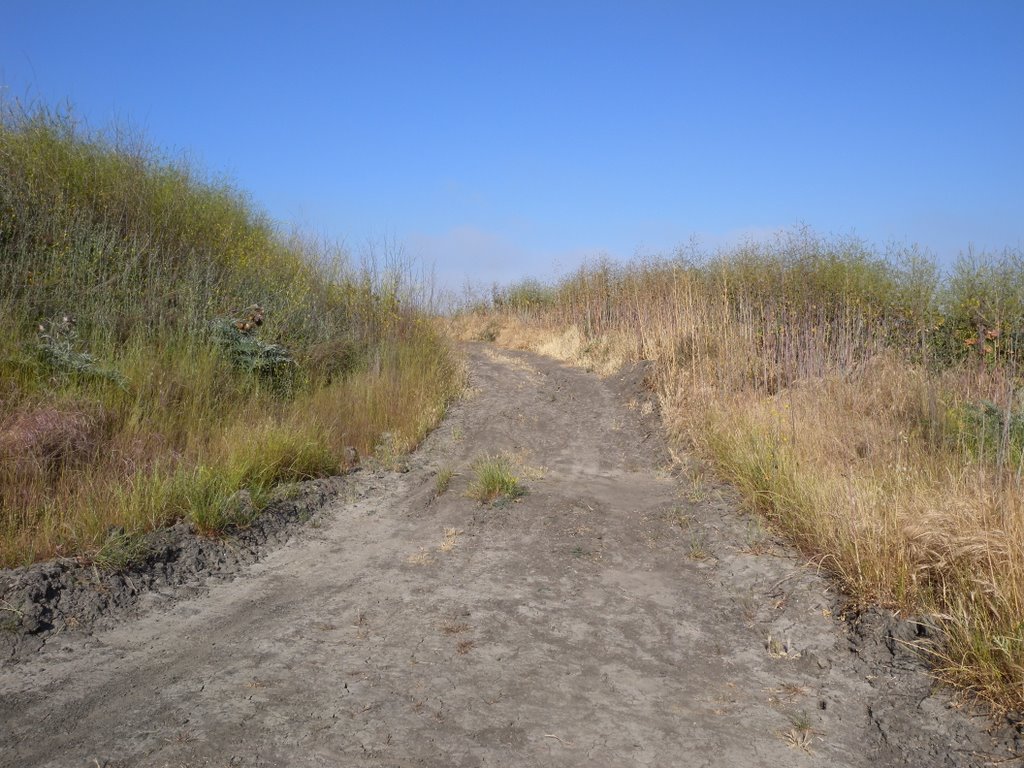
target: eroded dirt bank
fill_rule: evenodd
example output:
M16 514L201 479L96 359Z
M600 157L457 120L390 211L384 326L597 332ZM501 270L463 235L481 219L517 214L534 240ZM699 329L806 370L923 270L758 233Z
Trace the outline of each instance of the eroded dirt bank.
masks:
M696 474L672 472L648 408L630 397L631 382L608 382L541 357L471 347L473 392L412 459L410 472L385 475L365 497L336 503L307 528L235 579L95 634L55 636L32 658L0 668L0 765L7 766L896 766L977 766L1015 760L1017 731L952 709L947 694L936 692L903 643L916 632L879 614L845 622L827 584L762 533L753 519L737 514L728 492ZM522 463L529 495L501 508L484 508L465 496L469 465L476 457L506 451ZM435 499L435 475L447 466L458 471L448 491Z

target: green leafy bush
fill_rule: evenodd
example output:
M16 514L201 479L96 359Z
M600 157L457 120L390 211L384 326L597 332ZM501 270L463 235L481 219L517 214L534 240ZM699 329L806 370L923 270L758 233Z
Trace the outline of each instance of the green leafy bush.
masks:
M61 377L73 376L108 381L120 387L126 386L126 380L119 372L112 368L100 365L94 356L77 348L79 341L74 319L69 316L63 316L38 326L38 337L35 349L39 359L50 371L54 375Z
M246 322L224 318L217 318L213 324L213 337L216 343L235 368L263 380L282 385L290 385L293 381L297 366L295 361L287 349L280 345L264 342L256 336L254 330L245 330Z

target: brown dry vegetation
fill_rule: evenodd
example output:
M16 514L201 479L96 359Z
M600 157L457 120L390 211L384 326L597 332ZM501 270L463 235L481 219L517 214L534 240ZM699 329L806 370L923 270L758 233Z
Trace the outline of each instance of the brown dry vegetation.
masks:
M336 247L282 234L240 191L122 136L86 130L67 115L0 105L0 339L0 568L58 555L92 558L111 542L183 517L205 533L248 522L253 505L237 503L237 491L249 491L257 509L280 483L337 473L356 455L370 456L382 442L390 453L411 449L441 416L460 385L461 367L419 302L406 265L369 259L357 267Z
M656 361L652 383L660 393L665 424L677 440L695 448L761 512L815 561L834 574L857 603L886 605L905 613L932 615L949 641L934 660L940 676L1002 707L1024 708L1024 393L1018 354L1024 335L1024 255L1013 251L983 259L965 258L942 280L934 264L915 252L879 256L856 242L820 239L801 232L709 257L677 258L626 265L592 264L552 286L529 282L495 291L490 300L468 307L454 322L460 335L538 351L606 373L640 358Z

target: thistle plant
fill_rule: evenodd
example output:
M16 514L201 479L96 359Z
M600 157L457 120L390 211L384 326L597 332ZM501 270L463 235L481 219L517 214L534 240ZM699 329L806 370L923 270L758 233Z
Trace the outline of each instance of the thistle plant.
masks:
M124 377L116 370L100 365L92 354L78 348L80 344L74 316L63 315L38 325L35 351L40 361L59 378L75 376L107 380L123 388L126 384Z

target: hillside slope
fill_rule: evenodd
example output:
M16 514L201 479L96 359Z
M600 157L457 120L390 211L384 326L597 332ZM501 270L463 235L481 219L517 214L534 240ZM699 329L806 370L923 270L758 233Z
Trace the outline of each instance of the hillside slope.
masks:
M205 533L248 522L277 484L336 473L377 451L385 460L414 446L439 419L459 386L460 364L419 307L406 269L369 263L355 269L341 249L283 234L241 191L119 134L88 131L66 114L8 108L0 116L0 311L6 330L0 338L0 568L56 556L72 556L114 565L138 555L140 533L182 517Z

